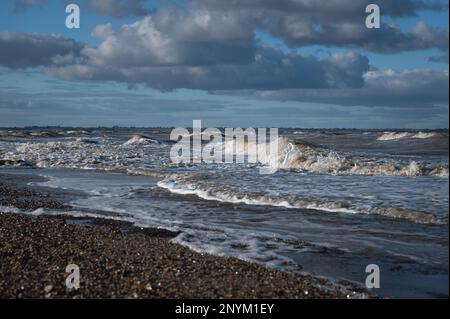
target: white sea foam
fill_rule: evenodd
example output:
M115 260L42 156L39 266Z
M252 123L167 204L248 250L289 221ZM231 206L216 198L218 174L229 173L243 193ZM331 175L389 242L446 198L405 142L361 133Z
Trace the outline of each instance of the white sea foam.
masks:
M16 207L10 206L0 206L0 212L5 213L17 214L21 214L33 216L64 216L78 218L90 218L112 220L116 221L129 222L134 223L134 218L126 216L110 215L106 214L94 213L84 211L74 210L62 211L43 208L39 208L33 211L23 210Z
M136 134L129 141L124 144L118 140L103 137L97 138L79 138L75 140L61 140L45 142L19 142L9 143L9 151L1 155L0 165L29 165L41 168L59 167L87 169L145 171L149 166L160 167L169 161L169 146ZM434 164L411 161L407 162L401 159L380 161L320 147L298 140L291 140L285 137L281 137L276 140L270 140L265 145L252 141L227 141L219 144L224 154L230 154L246 156L249 150L256 149L258 166L280 169L301 171L325 174L347 174L370 175L403 176L431 176L448 177L448 164Z
M258 151L258 160L261 165L265 165L279 169L293 169L316 173L329 174L347 174L370 175L405 176L431 176L448 177L448 166L430 166L422 165L414 161L406 163L397 162L385 163L374 162L363 158L359 158L347 157L345 154L311 145L300 141L293 141L281 136L277 141L278 151L276 154L266 152L274 141L269 141L264 148L260 148L260 144L253 142L243 142L229 141L225 143L223 148L225 153L245 155L251 147L256 147Z
M253 141L228 141L223 144L223 150L225 154L245 155L248 154L249 150L256 149L258 162L262 165L282 169L300 169L313 172L338 172L345 158L336 152L326 150L309 146L305 144L295 142L284 137L280 137L276 140L271 140L264 144Z
M124 145L129 145L146 144L158 144L159 142L146 136L140 134L136 134L126 142L125 141Z
M439 136L439 134L432 132L418 132L412 136L412 138L421 139L425 139L432 138L438 136Z
M205 200L236 204L281 207L291 209L306 209L334 213L357 214L371 214L383 216L391 218L402 219L417 223L432 224L442 224L447 222L438 218L432 214L416 211L393 207L362 207L346 202L340 202L324 199L319 200L315 199L302 198L291 196L276 196L268 194L254 193L243 193L238 190L232 189L225 189L222 187L215 187L207 185L202 185L198 183L189 183L166 179L157 183L158 186L167 190L175 194L184 195L193 195Z
M2 155L3 157L14 162L19 160L33 166L41 168L58 167L88 169L102 169L109 170L131 168L143 166L144 162L153 160L156 164L161 157L157 154L161 153L161 146L151 141L142 148L142 144L129 144L125 146L118 140L106 138L80 138L75 140L60 140L45 142L21 142L9 143L16 147L9 152Z
M439 134L434 132L420 132L416 133L410 132L385 132L376 139L380 141L385 141L398 140L406 138L419 139L425 139L432 138L438 136L439 136Z

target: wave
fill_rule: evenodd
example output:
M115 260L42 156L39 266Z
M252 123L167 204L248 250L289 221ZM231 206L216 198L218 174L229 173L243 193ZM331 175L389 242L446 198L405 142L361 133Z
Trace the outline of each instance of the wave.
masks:
M160 180L164 180L171 179L181 181L188 181L199 180L207 178L207 174L199 172L195 173L189 172L191 173L181 173L165 172L158 169L151 169L136 168L132 169L126 169L126 173L131 175L144 176L152 177Z
M160 158L152 153L160 153L162 148L166 146L154 140L135 136L134 141L141 144L132 144L131 142L125 146L122 141L106 137L82 138L42 142L18 142L8 143L7 148L7 152L0 153L0 158L5 165L9 163L24 162L34 167L41 168L68 168L112 170L117 169L124 169L136 167L144 167L150 160L154 160L156 164ZM150 148L154 145L154 149Z
M72 135L76 136L83 135L87 135L91 134L87 131L83 130L69 130L64 132L65 135L70 135L68 136Z
M232 155L245 156L249 152L256 151L258 164L280 169L300 169L313 172L327 172L334 173L338 172L342 164L345 159L336 152L331 151L324 149L303 141L292 141L285 137L280 137L264 143L259 143L255 141L228 141L223 144L223 152L227 155Z
M290 140L284 137L281 137L275 140L271 140L261 147L261 144L254 141L228 141L223 144L223 153L229 154L246 155L249 150L256 149L258 162L263 165L279 169L295 169L310 172L326 174L347 174L370 175L407 176L429 176L448 177L448 165L434 165L420 164L414 161L406 163L398 162L379 162L365 158L357 158L332 150L327 149L299 140Z
M24 160L16 159L11 160L9 159L0 159L0 167L4 166L7 167L17 167L30 166L29 163L25 162Z
M77 142L89 144L98 144L100 142L99 139L100 138L77 138L76 141Z
M339 202L331 200L321 200L291 196L277 196L268 194L254 193L243 193L234 189L226 189L222 187L216 187L209 185L203 185L199 183L187 182L181 182L175 179L165 179L157 183L158 186L167 190L172 193L180 195L193 195L204 200L235 204L281 207L289 209L306 209L334 213L361 214L378 215L390 218L406 220L411 222L425 224L444 224L448 223L448 219L441 219L429 213L393 207L358 207L351 203L347 202Z
M91 218L96 219L111 220L125 222L134 223L135 220L130 216L120 215L114 215L98 213L74 210L62 211L56 211L51 209L41 208L36 209L31 211L20 209L14 206L4 206L0 205L0 212L5 213L26 215L35 216L68 216L76 218Z
M298 170L306 172L325 174L344 174L400 176L427 176L448 177L448 163L440 163L432 164L424 162L406 161L399 159L374 159L348 153L340 152L315 145L301 140L280 137L263 143L259 143L255 141L229 141L217 143L215 147L221 148L222 154L246 157L251 150L256 150L257 158L257 164L261 167L286 170ZM15 142L8 145L8 151L0 155L0 166L28 165L40 168L57 167L89 169L139 169L139 168L168 166L168 151L169 145L138 134L124 143L119 140L105 137L89 138L78 138L74 140L63 140L44 142Z
M88 131L79 129L69 130L63 131L65 130L51 130L53 129L45 130L36 130L30 129L32 130L0 130L0 137L6 137L39 138L60 138L66 136L86 136L91 134Z
M436 133L418 132L412 136L412 138L421 139L426 139L435 137L439 137L443 135L441 134Z
M428 166L423 164L419 164L415 161L411 161L407 164L400 165L394 163L376 164L378 163L366 164L363 165L356 163L348 171L349 173L361 175L380 176L378 175L395 176L409 176L411 177L420 176L449 177L449 170L448 165Z
M410 132L385 132L376 139L380 141L385 141L398 140L406 138L419 139L426 139L443 136L441 134L434 132L420 132L416 133Z
M136 134L126 142L125 141L124 145L129 145L148 144L159 144L159 142L144 135L138 134Z

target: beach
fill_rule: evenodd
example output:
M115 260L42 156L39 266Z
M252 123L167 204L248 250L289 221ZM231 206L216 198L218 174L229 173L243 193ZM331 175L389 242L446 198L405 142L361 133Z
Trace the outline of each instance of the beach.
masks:
M326 280L308 276L302 276L268 268L234 258L214 256L206 253L198 253L180 245L168 241L178 234L164 229L135 227L131 223L110 220L53 216L32 216L10 213L0 213L0 298L345 298L354 296L334 286ZM16 185L22 179L0 174L0 193L3 207L12 205L30 212L43 207L58 210L67 209L67 205L51 199L49 193ZM80 289L67 289L65 282L68 275L65 271L67 264L76 264L80 270Z

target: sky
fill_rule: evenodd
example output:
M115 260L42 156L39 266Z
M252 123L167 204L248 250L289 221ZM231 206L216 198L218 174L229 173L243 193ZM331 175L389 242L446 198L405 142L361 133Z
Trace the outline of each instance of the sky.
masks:
M448 128L449 119L448 74L449 54L448 1L432 0L333 0L321 1L299 0L4 0L0 2L0 127L35 126L125 126L148 127L154 126L191 127L193 120L202 120L204 127L385 128L401 128L422 129ZM370 3L378 4L381 14L381 29L367 29L365 7ZM71 2L80 7L80 29L67 29L65 8Z

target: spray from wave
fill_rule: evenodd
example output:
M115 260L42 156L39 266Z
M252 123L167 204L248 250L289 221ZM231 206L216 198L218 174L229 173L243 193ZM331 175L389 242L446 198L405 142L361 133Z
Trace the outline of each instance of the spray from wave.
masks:
M223 149L224 153L243 155L247 154L252 148L257 150L259 164L280 169L293 169L316 173L331 174L385 175L392 176L431 176L448 177L448 165L440 165L436 166L424 164L420 164L414 161L405 163L399 162L381 162L372 160L368 158L356 157L335 151L322 148L312 144L297 140L290 140L284 137L280 137L277 141L270 141L263 147L255 141L228 141L223 144ZM275 154L266 152L267 149L273 149L270 144L277 142L277 153Z

